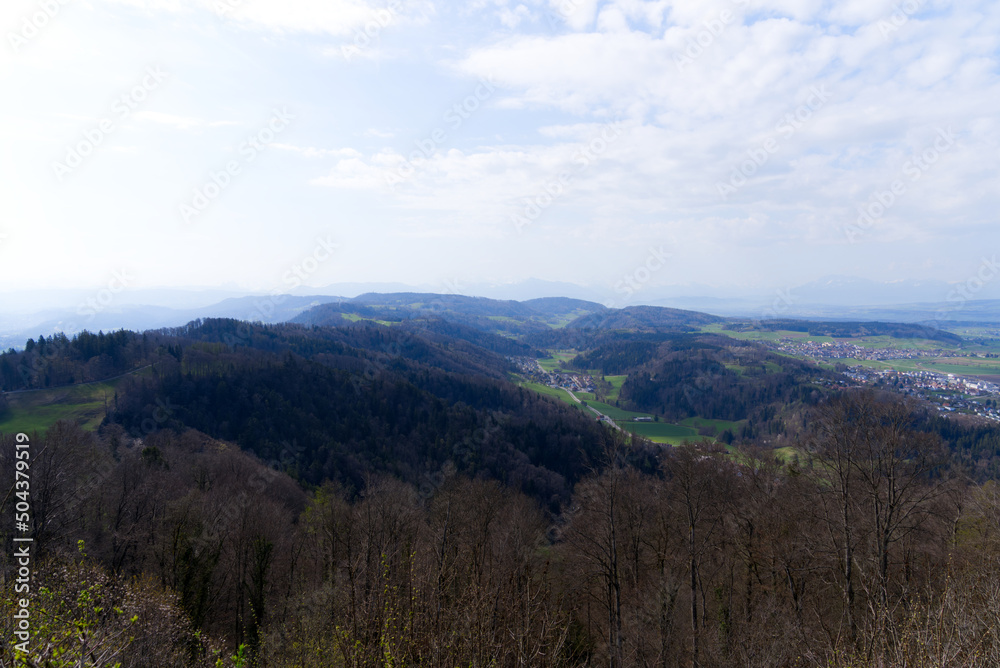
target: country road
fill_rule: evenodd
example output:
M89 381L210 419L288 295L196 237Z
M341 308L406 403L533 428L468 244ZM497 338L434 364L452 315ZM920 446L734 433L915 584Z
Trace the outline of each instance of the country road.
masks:
M608 416L600 412L591 406L586 404L587 408L597 416L599 420L603 419L614 428L624 433L626 432L612 419ZM579 405L584 403L570 390L566 388L560 388L567 392Z
M152 366L152 363L143 367L112 377L94 381L90 381L85 383L76 383L58 386L18 390L4 392L0 392L0 394L9 395L63 389L69 388L84 387L90 385L108 382L130 375L137 373Z

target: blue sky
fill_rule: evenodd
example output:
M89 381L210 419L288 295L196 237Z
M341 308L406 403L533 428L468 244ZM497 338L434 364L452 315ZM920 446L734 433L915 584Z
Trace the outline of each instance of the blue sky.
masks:
M1000 5L981 1L785 0L476 2L308 0L6 0L0 14L0 284L5 289L102 287L126 272L128 288L218 286L258 290L287 286L290 270L306 286L379 280L434 286L516 282L530 277L609 288L636 270L649 287L700 283L724 289L765 291L840 273L884 281L907 279L966 280L997 250Z

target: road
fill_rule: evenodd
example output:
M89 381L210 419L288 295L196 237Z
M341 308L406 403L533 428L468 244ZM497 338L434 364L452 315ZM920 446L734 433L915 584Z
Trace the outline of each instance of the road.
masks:
M600 412L591 406L586 404L587 408L597 416L599 420L603 420L617 430L625 433L625 430L620 427L614 420ZM560 388L567 392L579 405L584 403L570 390L566 388Z
M536 360L536 364L540 373L549 379L549 386L557 389L561 389L568 393L573 400L579 404L583 403L572 391L566 388L557 386L552 384L552 375L542 367L540 363ZM600 412L591 406L587 405L586 407L597 416L598 419L603 421L610 425L615 429L624 433L625 432L614 420Z
M0 392L0 394L11 395L34 392L71 388L82 387L93 384L104 383L137 373L152 366L151 364L140 368L112 377L94 381L90 381L85 383L77 383L57 386Z

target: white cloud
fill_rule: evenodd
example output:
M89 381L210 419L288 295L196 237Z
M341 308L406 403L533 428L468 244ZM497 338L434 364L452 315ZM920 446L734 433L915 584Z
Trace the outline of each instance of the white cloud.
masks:
M352 148L326 149L311 147L303 147L285 143L275 142L270 145L280 150L298 153L308 158L331 157L339 157L356 158L361 156L361 153Z
M723 257L717 278L738 281L756 261L759 279L779 263L795 263L793 271L833 273L891 254L898 268L874 267L870 271L903 272L932 250L943 259L933 270L943 273L981 245L995 244L996 175L1000 162L1000 6L980 0L926 0L915 15L893 19L895 0L479 0L438 10L427 0L406 1L389 24L372 23L368 45L348 59L345 54L389 0L94 0L71 4L20 52L0 55L0 78L19 108L2 115L0 171L4 220L10 231L44 221L52 239L50 281L71 276L75 253L108 259L141 247L155 265L153 250L177 257L189 247L171 246L176 204L222 164L243 131L223 128L217 141L206 142L201 135L285 103L296 112L295 126L246 167L205 214L199 237L212 252L237 238L241 251L265 258L275 244L292 245L297 232L338 220L361 220L385 238L433 239L435 245L404 244L396 270L477 271L503 237L511 254L495 261L511 278L535 273L526 249L566 243L564 269L585 280L601 271L624 244L640 248L666 237L684 249L684 272ZM50 162L84 140L139 73L127 63L161 63L172 78L62 187L52 183ZM914 182L864 237L871 251L847 246L842 230L924 150L939 128L953 127L960 140ZM510 221L567 169L573 180L520 237ZM476 110L454 127L443 115L490 76L497 86ZM575 160L613 119L621 119L625 130L581 170ZM250 264L214 255L193 263L203 275L247 272ZM718 191L766 145L773 146L762 165L752 162L743 184L723 199ZM437 126L448 130L425 157L412 157ZM35 2L17 0L5 25L16 27ZM827 99L798 119L817 86ZM24 263L0 277L13 280L33 269ZM361 268L375 265L360 251L350 257ZM5 258L30 257L10 245Z
M208 121L198 118L174 115L160 112L150 111L138 111L133 116L135 119L169 126L182 131L194 128L211 127L218 127L238 125L240 124L234 121Z
M428 2L389 0L382 2L359 0L283 0L279 3L272 0L104 0L108 2L124 4L152 11L187 12L194 10L206 10L245 26L290 33L316 33L342 37L352 36L359 30L379 31L401 21L406 17L422 15L432 9Z

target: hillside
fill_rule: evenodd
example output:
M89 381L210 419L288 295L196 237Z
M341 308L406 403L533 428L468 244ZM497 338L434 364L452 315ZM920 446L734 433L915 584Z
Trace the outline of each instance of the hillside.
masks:
M620 309L615 309L582 316L568 324L567 328L576 329L626 330L639 331L691 331L710 324L724 322L724 318L699 312L652 306L631 306Z

